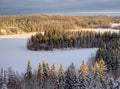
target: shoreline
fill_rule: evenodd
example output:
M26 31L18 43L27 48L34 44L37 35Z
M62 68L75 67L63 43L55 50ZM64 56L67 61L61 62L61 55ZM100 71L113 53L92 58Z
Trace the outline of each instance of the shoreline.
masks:
M7 35L2 35L1 34L0 39L4 39L17 38L15 39L19 38L24 39L22 38L27 38L31 37L31 36L36 34L36 32L32 32L34 33L27 33L19 34Z
M120 30L113 29L107 28L99 28L95 29L88 28L84 29L72 29L67 31L93 31L102 33L107 32L111 31L109 32L113 33L115 33L113 32L118 33L120 32ZM0 35L0 39L4 39L17 38L15 39L19 38L23 38L21 39L26 38L32 37L31 36L36 34L38 32L31 32L29 33L23 33L19 34L7 35Z
M69 31L93 31L98 33L98 32L102 33L111 31L109 32L113 33L115 33L113 32L118 33L120 32L120 30L109 28L84 28L86 29L82 28L84 29L72 29Z

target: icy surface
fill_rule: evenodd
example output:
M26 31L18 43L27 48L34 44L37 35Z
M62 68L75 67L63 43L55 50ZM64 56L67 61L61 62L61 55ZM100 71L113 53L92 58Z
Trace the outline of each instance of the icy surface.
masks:
M10 66L16 71L19 71L17 72L21 73L26 71L26 68L28 60L32 61L31 62L31 65L33 70L38 68L39 63L43 62L44 61L48 62L50 67L51 67L52 64L55 64L57 68L58 69L61 63L65 69L73 62L77 68L79 68L82 61L83 60L87 61L91 55L96 53L97 48L81 49L66 50L62 50L46 51L31 51L26 49L26 45L27 39L23 38L19 39L20 38L2 38L4 39L0 39L0 68L2 68L2 67L6 69Z

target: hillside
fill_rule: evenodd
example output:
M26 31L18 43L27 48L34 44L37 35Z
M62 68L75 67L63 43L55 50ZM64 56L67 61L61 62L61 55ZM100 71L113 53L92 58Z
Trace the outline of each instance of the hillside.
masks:
M0 35L16 34L32 32L36 32L48 30L57 30L55 29L60 30L74 29L87 28L92 28L105 27L103 28L108 27L110 27L112 22L119 22L119 19L114 17L106 16L68 16L52 15L30 15L26 16L0 16Z

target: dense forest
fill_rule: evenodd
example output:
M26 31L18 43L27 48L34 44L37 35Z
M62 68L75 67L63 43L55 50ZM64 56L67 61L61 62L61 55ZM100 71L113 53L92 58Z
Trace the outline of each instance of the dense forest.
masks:
M49 30L51 31L46 31L43 33L38 33L30 38L29 40L28 38L27 48L31 50L49 50L58 49L73 48L97 48L101 47L104 43L106 43L112 39L115 38L120 37L120 33L113 33L109 32L101 33L99 31L99 33L92 31L69 31L53 30Z
M100 61L98 60L103 59L104 60L106 65L107 65L107 67L109 70L110 71L114 74L112 75L116 75L114 76L116 77L120 76L120 36L117 38L115 38L111 40L102 46L102 47L98 49L96 56L96 61Z
M49 63L44 62L39 64L37 71L32 71L32 69L30 61L28 61L26 72L20 75L14 71L11 67L7 70L1 69L0 78L0 89L120 89L120 36L120 32L118 33L104 32L104 33L89 31L73 31L74 29L87 28L99 28L97 27L107 28L111 26L111 23L120 23L120 17L104 16L73 16L41 15L36 15L32 16L0 16L0 35L15 34L33 32L39 32L35 35L28 39L26 47L30 50L48 50L61 49L82 48L99 48L98 50L95 58L90 60L94 60L92 64L94 65L91 65L87 66L83 60L82 64L80 65L80 69L76 69L74 64L72 63L65 71L62 65L59 66L61 67L57 70L54 63L50 68L48 64ZM116 28L119 29L119 27Z
M119 23L120 19L119 17L105 16L68 16L52 15L29 15L27 16L0 16L0 35L13 34L25 33L32 32L36 32L48 30L62 30L73 29L90 28L107 27L109 27L111 26L111 23Z
M120 69L119 70L120 66L120 33L113 33L109 32L101 33L85 31L64 31L56 30L52 30L50 31L45 31L45 33L38 33L30 38L29 40L28 38L27 48L31 50L46 50L63 49L80 48L99 48L96 55L95 61L99 62L102 58L104 60L107 68L108 69L107 72L111 73L114 77L115 78L119 77Z
M101 59L100 61L95 63L94 66L89 67L85 64L84 60L82 63L79 70L77 70L76 71L75 66L73 63L69 66L67 70L65 72L63 67L61 64L59 70L57 70L54 64L53 64L50 69L48 63L44 62L40 64L39 65L37 71L34 71L33 73L30 61L28 61L27 69L25 73L21 75L19 75L13 71L13 70L10 66L7 71L1 69L0 78L0 89L120 89L120 79L114 79L111 75L107 73L107 69L105 64L103 60Z

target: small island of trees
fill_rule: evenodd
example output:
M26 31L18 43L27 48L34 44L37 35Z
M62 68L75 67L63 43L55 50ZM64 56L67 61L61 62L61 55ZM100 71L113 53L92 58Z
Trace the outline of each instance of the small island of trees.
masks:
M119 37L119 33L115 33L107 32L103 33L97 32L99 33L92 31L69 31L53 30L48 30L50 31L46 31L43 33L38 33L30 38L27 43L27 48L30 50L51 50L58 49L73 48L97 48L101 47L104 43L106 43L112 39L118 37Z

